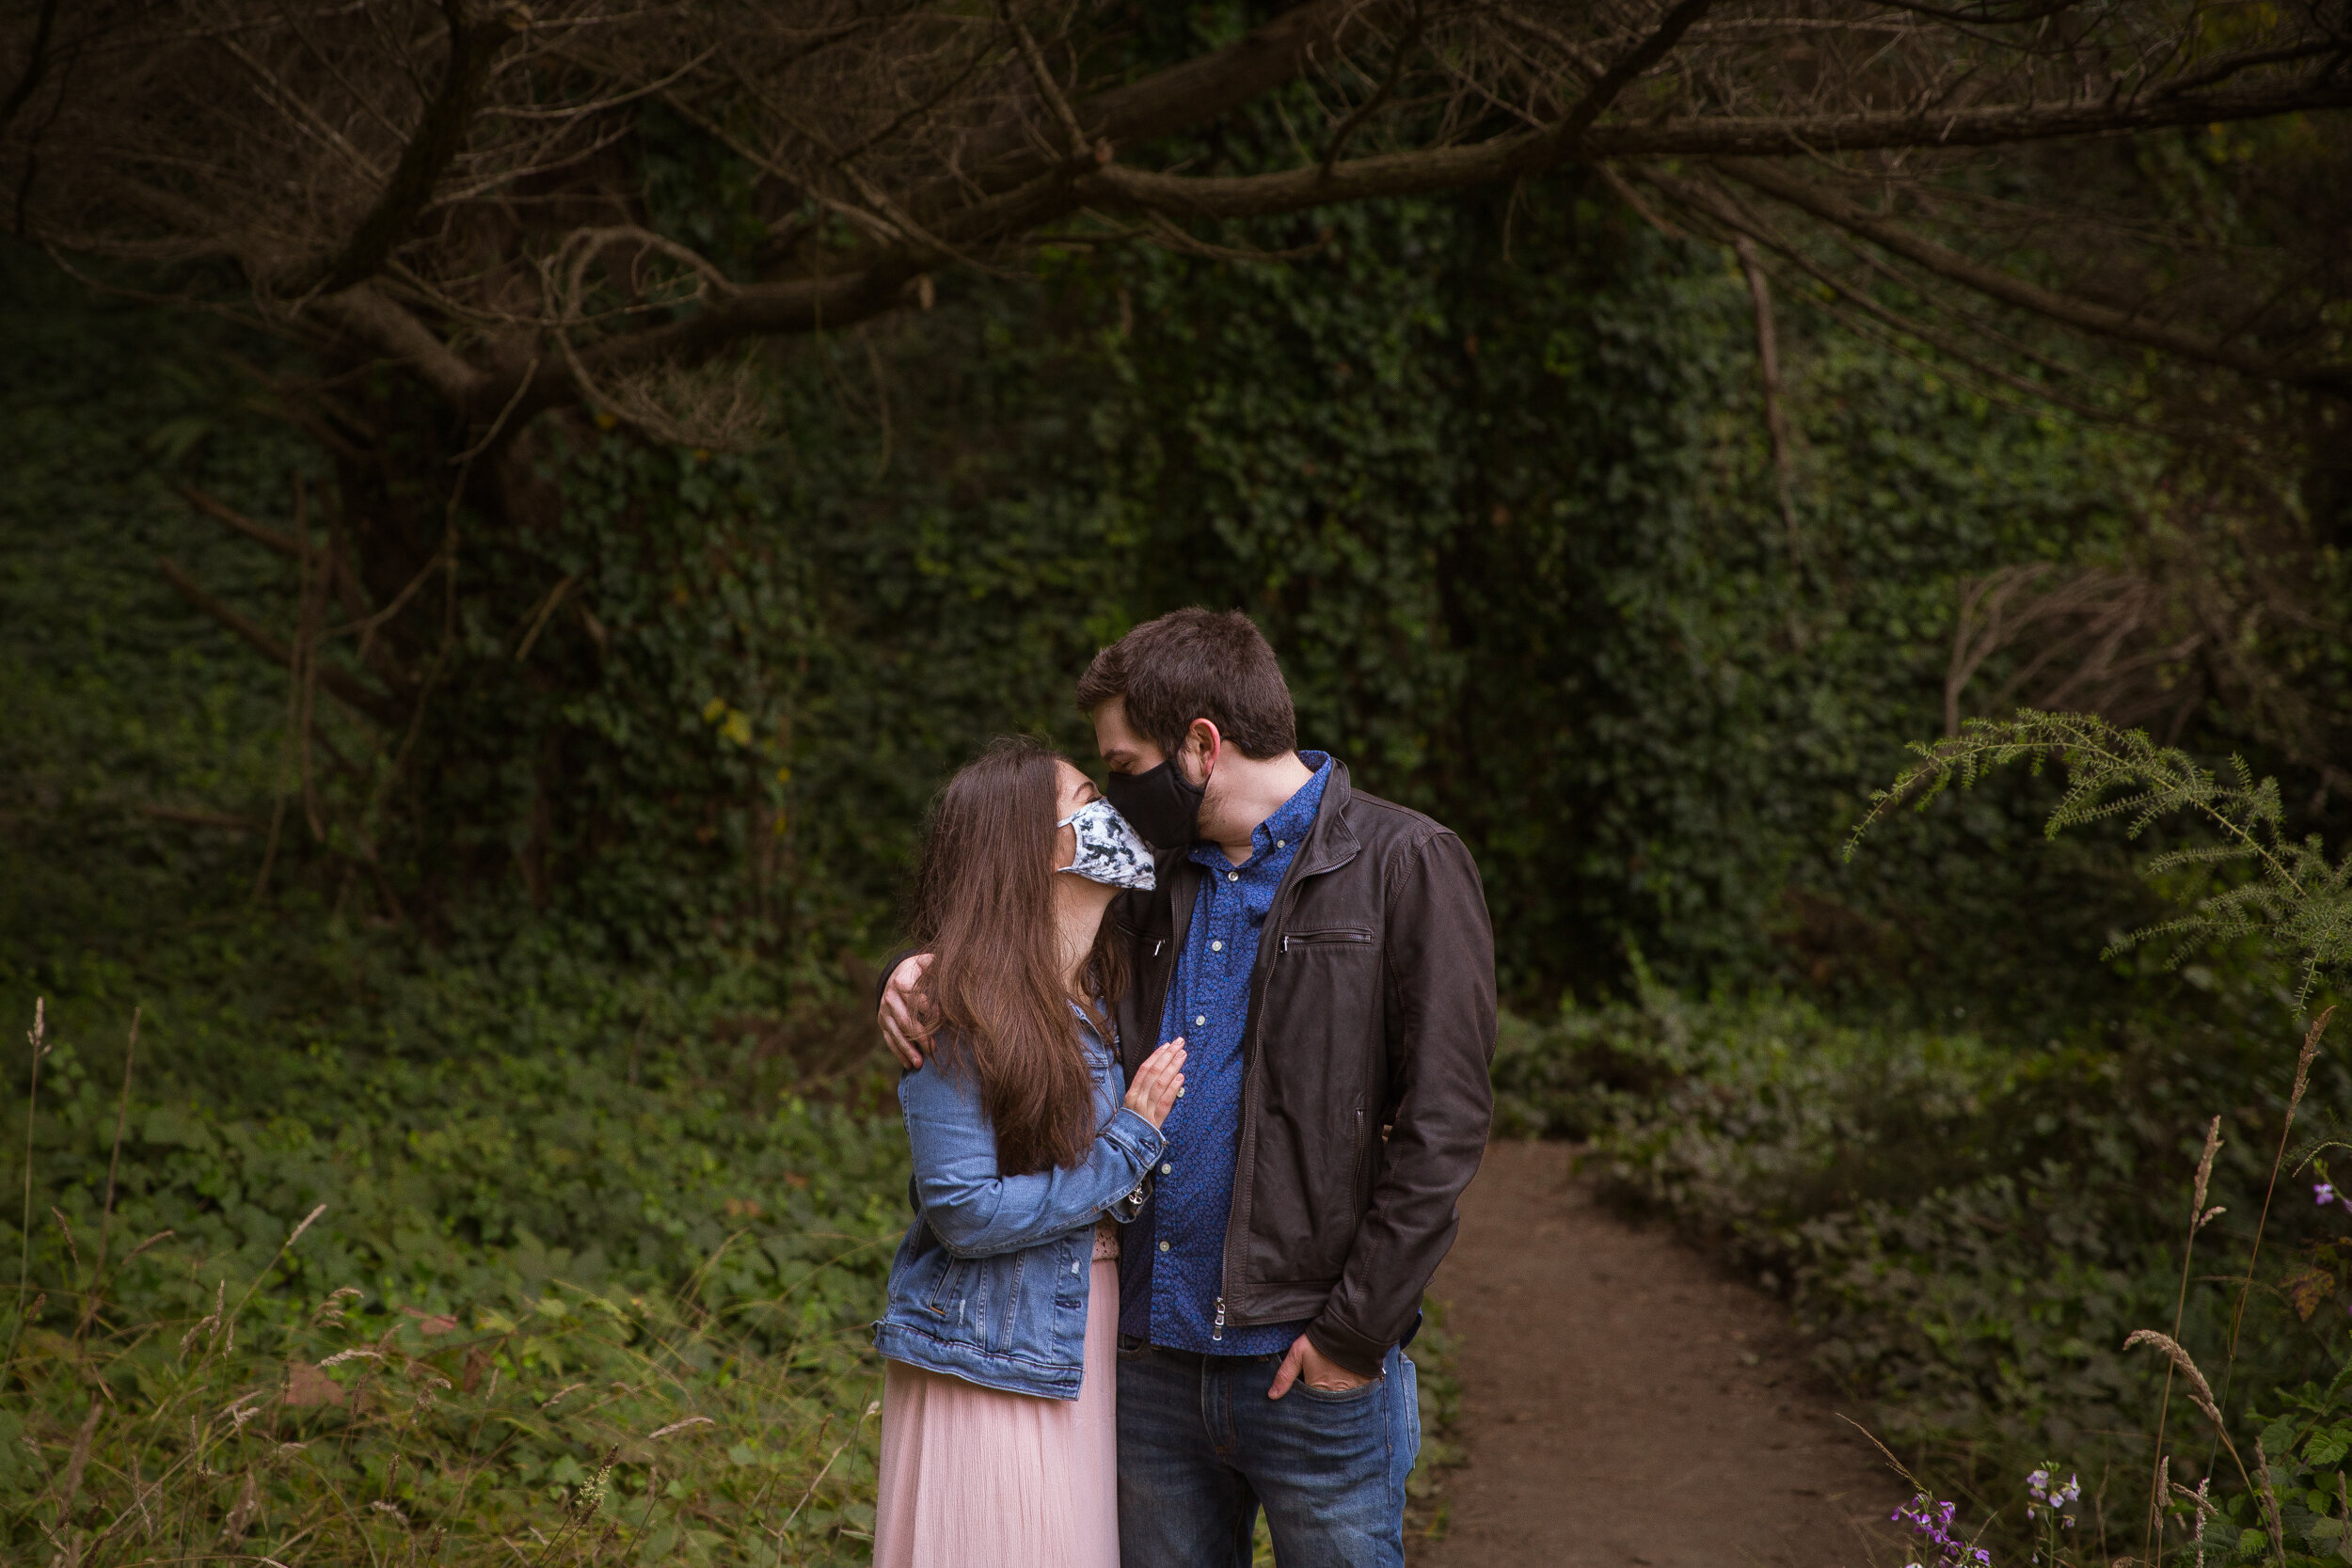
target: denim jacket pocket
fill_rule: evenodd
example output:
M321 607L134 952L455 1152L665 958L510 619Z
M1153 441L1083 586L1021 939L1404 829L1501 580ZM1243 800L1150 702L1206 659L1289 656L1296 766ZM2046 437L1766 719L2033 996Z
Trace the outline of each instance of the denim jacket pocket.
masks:
M934 1315L951 1323L961 1322L963 1292L975 1270L974 1260L957 1257L941 1247L943 1266L924 1307Z

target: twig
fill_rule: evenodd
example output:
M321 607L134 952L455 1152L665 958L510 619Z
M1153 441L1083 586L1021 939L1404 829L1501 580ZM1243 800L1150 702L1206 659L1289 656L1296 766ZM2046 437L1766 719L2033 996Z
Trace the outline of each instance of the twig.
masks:
M236 1308L229 1314L225 1325L233 1330L233 1323L265 1279L294 1243L329 1207L322 1202L314 1208L294 1229L264 1268L257 1274Z
M515 658L517 663L527 660L533 646L565 594L578 581L579 573L571 573L560 579L546 594L534 611L526 633L516 648Z
M255 540L273 551L291 559L300 559L304 549L299 541L257 522L215 498L190 484L179 483L173 486L176 492L193 507L234 531Z
M2279 1145L2240 1291L2233 1315L2231 1337L2224 1365L2223 1388L2225 1398L2231 1380L2243 1316L2270 1208L2295 1116L2308 1085L2310 1069L2317 1053L2321 1037L2336 1008L2332 1005L2322 1012L2307 1031L2280 1132Z
M119 1096L117 1123L110 1156L97 1255L81 1321L76 1329L76 1338L80 1338L94 1319L108 1259L112 1212L117 1193L117 1173L127 1117L127 1105L132 1081L135 1055L143 1006L135 1006L126 1048L121 1086Z
M32 1049L31 1077L28 1097L25 1147L26 1150L18 1304L18 1334L22 1333L24 1294L29 1282L29 1258L34 1166L33 1145L40 1063L48 1049L45 1040L45 998L37 997L35 1024L27 1037Z
M859 1434L866 1419L879 1412L881 1402L877 1401L870 1402L861 1414L851 1432L834 1450L778 1530L780 1545L780 1560L783 1534L788 1531L799 1514L839 1456Z
M534 353L518 378L516 389L479 441L463 452L449 460L450 464L463 469L497 440L508 420L532 388L541 360Z
M1053 79L1038 45L1025 25L1009 17L1001 4L999 8L1018 40L1025 61L1041 93L1054 112L1061 129L1069 140L1071 156L1082 164L1093 160L1085 134L1071 104Z
M2170 1341L2177 1345L2185 1308L2196 1236L2203 1224L2203 1209L2213 1166L2220 1143L2221 1116L2216 1115L2209 1123L2194 1180L2189 1229L2185 1240ZM2167 1476L2167 1460L2163 1446L2174 1370L2174 1364L2169 1358L2152 1443L2153 1469L2143 1553L2156 1568L2162 1568L2162 1512Z
M1744 234L1736 235L1733 245L1749 286L1754 315L1765 419L1773 467L1778 506L1785 526L1788 553L1792 571L1801 569L1803 562L1799 526L1793 503L1793 461L1783 399L1776 330L1768 280L1752 241Z
M1925 1494L1927 1489L1892 1452L1867 1428L1839 1413L1837 1418L1851 1426L1877 1449L1893 1470L1915 1490Z
M1390 70L1372 96L1351 112L1333 133L1321 161L1321 178L1329 179L1333 166L1357 131L1391 99L1400 79L1407 56L1419 42L1425 24L1425 12L1417 5L1411 22L1392 53Z

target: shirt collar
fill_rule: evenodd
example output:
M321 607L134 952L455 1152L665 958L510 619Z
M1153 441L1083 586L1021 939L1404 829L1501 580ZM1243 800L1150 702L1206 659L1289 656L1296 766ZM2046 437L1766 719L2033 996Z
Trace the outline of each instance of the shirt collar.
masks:
M1300 760L1313 770L1311 778L1251 832L1251 863L1270 853L1295 849L1312 826L1333 765L1330 753L1302 749L1298 753ZM1226 865L1221 848L1206 842L1195 844L1193 857L1208 864L1207 855L1215 854L1216 865Z

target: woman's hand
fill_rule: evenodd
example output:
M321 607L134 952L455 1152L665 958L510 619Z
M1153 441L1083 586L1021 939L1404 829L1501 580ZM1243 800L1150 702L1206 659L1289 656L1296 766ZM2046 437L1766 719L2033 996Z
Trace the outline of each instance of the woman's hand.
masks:
M878 1022L886 1047L909 1071L921 1069L925 1063L924 1052L938 1021L921 986L921 978L934 956L927 953L908 957L896 967L885 988L878 1011Z
M1126 1108L1150 1122L1155 1129L1160 1128L1183 1088L1182 1066L1186 1054L1184 1040L1181 1037L1159 1047L1137 1070L1130 1085L1123 1103Z

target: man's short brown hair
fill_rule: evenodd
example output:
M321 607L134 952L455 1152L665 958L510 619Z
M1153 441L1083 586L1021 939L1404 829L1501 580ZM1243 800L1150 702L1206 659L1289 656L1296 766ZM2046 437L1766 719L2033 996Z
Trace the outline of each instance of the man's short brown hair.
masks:
M1089 715L1113 699L1124 698L1128 722L1173 759L1194 720L1206 719L1246 757L1258 761L1296 750L1295 708L1274 652L1253 623L1240 610L1220 613L1194 606L1144 623L1099 652L1077 685L1077 706Z

